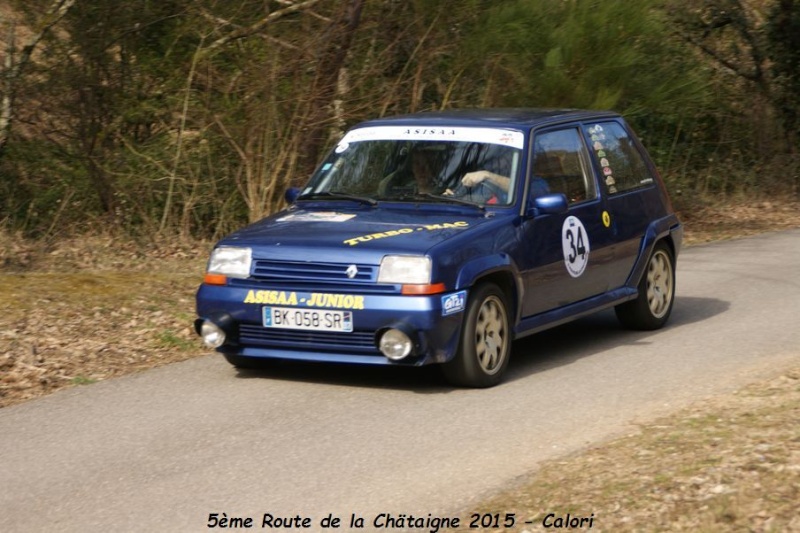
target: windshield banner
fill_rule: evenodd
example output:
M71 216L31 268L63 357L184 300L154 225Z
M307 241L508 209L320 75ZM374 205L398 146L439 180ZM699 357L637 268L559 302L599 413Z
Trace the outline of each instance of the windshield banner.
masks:
M423 126L376 126L356 129L349 131L339 143L339 147L346 147L349 143L367 141L404 140L423 141L427 140L434 141L474 142L502 145L522 149L524 144L524 136L522 132L512 130L495 128Z

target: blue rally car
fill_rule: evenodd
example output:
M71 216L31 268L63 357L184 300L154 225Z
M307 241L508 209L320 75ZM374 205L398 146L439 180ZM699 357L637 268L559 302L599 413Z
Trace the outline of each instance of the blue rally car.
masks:
M646 152L622 117L612 112L508 109L425 113L363 122L347 132L303 188L286 191L290 207L224 238L214 247L197 299L196 330L207 346L215 348L237 367L246 367L266 358L373 364L413 365L440 364L446 378L455 385L486 387L498 384L508 364L513 340L612 306L623 324L634 329L657 329L666 323L674 302L675 264L683 233L664 186Z

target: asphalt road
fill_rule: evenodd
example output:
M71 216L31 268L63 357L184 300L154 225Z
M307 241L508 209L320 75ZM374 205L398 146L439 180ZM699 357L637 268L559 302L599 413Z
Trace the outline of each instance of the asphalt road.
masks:
M261 529L263 515L311 517L312 532L329 513L343 518L339 531L348 531L351 512L366 519L364 531L373 530L372 519L382 512L465 517L478 499L532 471L538 463L629 431L638 423L800 362L800 230L684 249L679 259L676 307L668 328L651 334L621 330L610 311L522 340L515 345L508 381L490 390L454 390L443 385L435 371L280 363L263 372L241 374L215 355L85 387L75 388L0 411L0 532L135 531L207 531L210 513L254 520L252 529Z

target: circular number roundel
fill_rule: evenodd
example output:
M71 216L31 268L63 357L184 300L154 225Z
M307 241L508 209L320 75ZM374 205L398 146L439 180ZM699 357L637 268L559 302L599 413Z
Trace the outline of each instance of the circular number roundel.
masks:
M562 228L562 244L565 263L567 270L572 277L578 277L582 275L587 265L590 251L590 247L588 235L581 221L576 216L570 216L565 219Z

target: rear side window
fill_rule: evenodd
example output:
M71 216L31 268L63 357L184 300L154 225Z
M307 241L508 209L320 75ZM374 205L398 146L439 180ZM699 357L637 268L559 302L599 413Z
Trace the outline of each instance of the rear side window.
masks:
M609 194L620 193L652 184L653 178L640 153L625 129L618 122L603 122L584 126L584 130L589 140L592 154L602 174L601 178Z
M532 172L531 195L536 196L549 193L564 193L570 204L596 199L597 193L594 180L590 171L585 147L580 132L576 127L560 130L543 132L535 134Z

